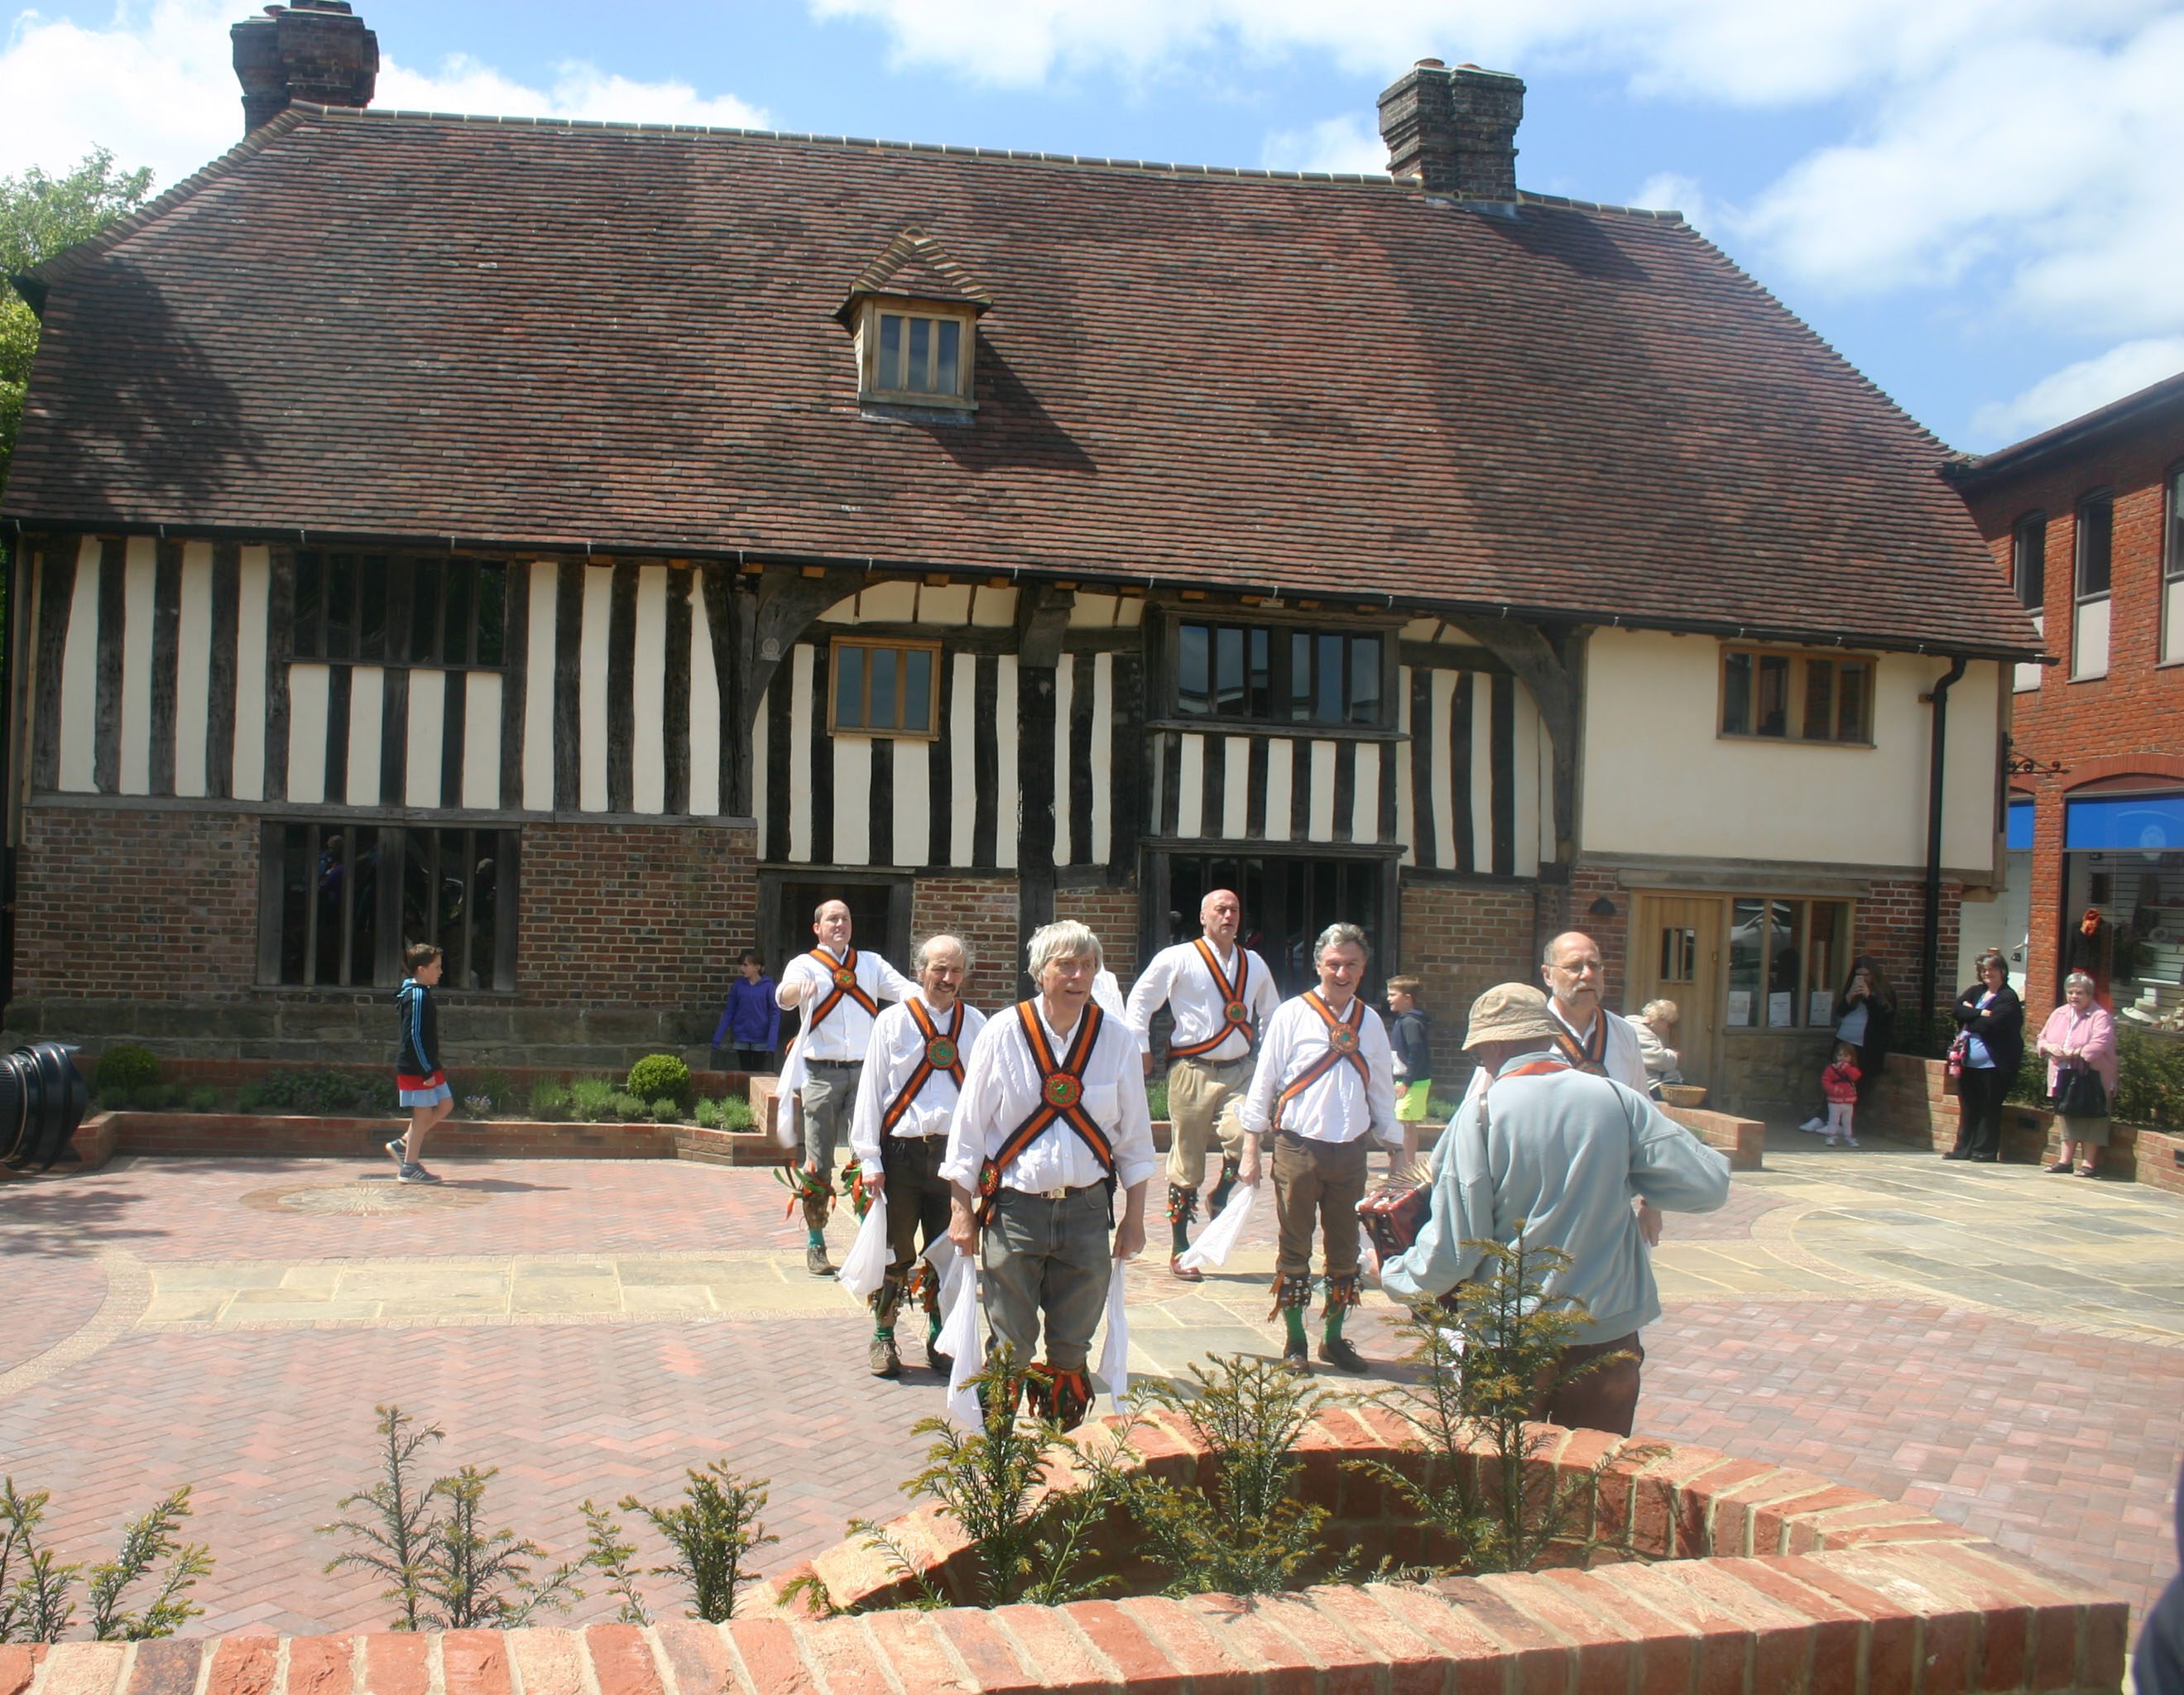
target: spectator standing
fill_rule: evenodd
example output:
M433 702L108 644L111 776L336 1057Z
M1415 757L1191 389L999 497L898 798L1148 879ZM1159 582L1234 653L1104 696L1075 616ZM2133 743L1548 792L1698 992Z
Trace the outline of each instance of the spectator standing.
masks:
M1448 1292L1479 1267L1484 1241L1559 1250L1569 1263L1545 1279L1541 1298L1551 1306L1581 1302L1589 1316L1536 1397L1532 1415L1563 1425L1631 1434L1644 1355L1639 1331L1662 1312L1645 1235L1630 1202L1634 1193L1667 1210L1709 1212L1724 1205L1730 1190L1729 1163L1626 1084L1576 1068L1556 1048L1566 1029L1553 1020L1539 989L1507 983L1488 990L1473 1004L1465 1044L1489 1081L1465 1101L1444 1135L1426 1224L1412 1248L1383 1264L1383 1289L1396 1300L1418 1307ZM1570 1381L1569 1373L1595 1359L1607 1362Z
M1847 1043L1858 1051L1858 1102L1866 1103L1885 1068L1893 1040L1897 997L1876 960L1869 956L1857 957L1835 1001L1831 1014L1837 1043ZM1825 1097L1820 1110L1799 1127L1815 1135L1826 1133Z
M1959 1080L1959 1132L1957 1146L1944 1157L1993 1163L2000 1158L2000 1107L2022 1062L2024 1011L2021 1001L2008 984L2007 963L1999 951L1991 951L1980 957L1977 981L1962 991L1952 1013L1961 1029L1962 1067Z
M764 970L762 957L755 951L746 950L741 958L739 976L731 984L727 1001L710 1044L716 1054L732 1040L737 1052L737 1068L746 1073L764 1073L774 1071L779 1043L780 1010L775 998L777 984Z
M1638 1040L1641 1057L1645 1068L1648 1094L1656 1100L1661 1099L1661 1085L1682 1082L1680 1055L1670 1041L1680 1019L1680 1009L1673 1001L1657 999L1647 1002L1639 1013L1626 1015Z
M1826 1145L1830 1147L1858 1146L1854 1133L1854 1113L1861 1072L1857 1062L1857 1049L1847 1042L1838 1042L1830 1064L1823 1070L1820 1084L1827 1103Z
M2110 1119L2108 1115L2070 1114L2061 1111L2065 1096L2064 1078L2075 1066L2088 1068L2102 1081L2103 1103L2111 1102L2118 1079L2116 1030L2110 1013L2098 1002L2098 982L2088 973L2076 970L2065 979L2065 1003L2053 1011L2037 1038L2036 1053L2048 1061L2048 1094L2059 1107L2057 1128L2061 1141L2059 1158L2046 1168L2055 1174L2070 1171L2075 1157L2077 1174L2088 1179L2098 1176L2099 1151L2109 1142Z
M1404 1151L1407 1157L1415 1152L1413 1126L1424 1121L1429 1113L1434 1066L1430 1042L1430 1018L1416 1002L1422 982L1412 976L1395 976L1386 981L1386 1000L1390 1012L1390 1029L1396 1090L1396 1119L1404 1128Z

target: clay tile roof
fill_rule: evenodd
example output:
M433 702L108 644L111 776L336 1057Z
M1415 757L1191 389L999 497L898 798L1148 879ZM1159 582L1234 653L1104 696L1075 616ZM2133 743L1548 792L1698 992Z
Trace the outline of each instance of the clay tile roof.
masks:
M125 224L44 268L44 336L3 509L24 524L462 539L465 545L746 555L1221 587L1997 654L2038 646L1939 465L1944 449L1680 219L1528 195L1512 212L1465 207L1379 180L1095 161L742 131L457 118L297 106ZM977 412L944 419L861 410L843 293L910 234L924 276L990 295L977 345Z
M993 304L991 296L930 236L913 228L903 230L879 256L857 275L850 289L850 300L883 293L968 305L982 313Z

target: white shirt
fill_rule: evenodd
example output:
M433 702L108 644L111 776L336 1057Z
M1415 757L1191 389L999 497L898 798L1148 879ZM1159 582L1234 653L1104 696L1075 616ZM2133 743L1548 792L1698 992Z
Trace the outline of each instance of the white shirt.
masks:
M1014 1006L993 1013L972 1053L940 1176L975 1195L982 1167L1042 1105L1043 1075ZM1156 1163L1141 1062L1126 1023L1106 1018L1084 1068L1084 1101L1092 1120L1106 1133L1114 1155L1116 1181L1126 1190L1148 1179ZM1002 1176L1003 1185L1035 1195L1102 1182L1107 1174L1076 1131L1057 1118L1016 1157ZM1069 1044L1047 1023L1039 997L1032 1002L1056 1062L1066 1057Z
M882 1129L884 1114L924 1059L927 1041L905 1001L883 1009L876 1020L861 1075L850 1132L850 1146L855 1157L871 1168L882 1160ZM945 1070L936 1068L895 1123L893 1136L914 1139L947 1133L959 1099L956 1084ZM965 1062L986 1022L985 1015L958 1001L963 1017L956 1038L958 1056ZM943 1016L925 1007L938 1031L945 1036L955 1010ZM922 995L909 997L924 1006Z
M1603 1011L1596 1012L1596 1018L1607 1018L1608 1028L1602 1060L1607 1076L1643 1095L1648 1095L1651 1083L1636 1032L1625 1017L1609 1015ZM1483 1068L1475 1066L1460 1105L1472 1107L1485 1089L1489 1080ZM1548 1006L1549 1017L1581 1044L1592 1033L1591 1025L1580 1034L1557 1012L1551 996ZM1555 1057L1565 1057L1557 1047Z
M1213 979L1195 945L1185 942L1160 951L1134 984L1128 1002L1128 1020L1141 1053L1150 1052L1150 1023L1161 1005L1167 1004L1173 1019L1171 1047L1186 1047L1209 1040L1226 1024L1227 995ZM1232 948L1227 956L1208 943L1232 983L1241 959L1246 972L1241 999L1262 1031L1281 1002L1279 992L1262 959L1251 949ZM1253 1050L1248 1040L1232 1029L1219 1045L1194 1057L1212 1064L1248 1058Z
M1281 1004L1266 1025L1259 1065L1238 1112L1244 1129L1262 1136L1275 1128L1329 1143L1346 1143L1373 1131L1387 1142L1400 1145L1403 1135L1396 1118L1392 1048L1383 1022L1370 1006L1363 1006L1357 1051L1365 1060L1368 1078L1361 1079L1356 1066L1346 1060L1323 1073L1301 1095L1281 1109L1281 1123L1274 1123L1275 1104L1281 1091L1329 1051L1329 1029L1319 1012L1301 996Z
M1103 967L1095 975L1090 998L1103 1012L1117 1019L1128 1022L1128 1010L1117 973Z
M815 1029L811 1017L833 991L831 967L823 967L806 952L788 962L777 990L777 1004L787 1008L792 1003L783 996L792 984L805 984L813 987L800 1002L805 1023L796 1042L796 1058L804 1061L861 1061L871 1041L873 1017L846 994ZM881 955L852 947L856 957L855 975L859 987L873 1001L900 1001L915 991L916 984L897 972ZM838 960L843 956L822 948L829 956Z

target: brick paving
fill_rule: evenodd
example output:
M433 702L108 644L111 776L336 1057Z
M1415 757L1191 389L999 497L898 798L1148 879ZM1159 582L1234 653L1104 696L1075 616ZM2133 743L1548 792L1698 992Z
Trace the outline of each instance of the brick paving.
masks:
M939 1384L921 1369L881 1385L862 1369L866 1323L838 1291L800 1274L800 1235L768 1174L661 1163L448 1163L454 1196L412 1205L373 1163L276 1160L126 1163L92 1177L0 1186L0 1268L11 1294L0 1363L9 1474L53 1493L55 1539L68 1557L103 1555L126 1516L181 1481L197 1486L192 1531L218 1558L196 1629L316 1631L385 1622L371 1585L319 1570L334 1546L313 1533L346 1490L368 1482L373 1404L394 1400L446 1427L441 1463L499 1465L491 1515L563 1557L576 1551L583 1497L671 1497L686 1468L720 1458L772 1483L772 1570L833 1543L852 1516L890 1514L918 1455L907 1426L939 1407ZM1815 1470L1914 1503L2142 1604L2173 1569L2169 1491L2184 1442L2184 1328L2159 1304L2184 1285L2184 1203L2124 1189L1891 1155L1821 1157L1790 1138L1717 1215L1673 1218L1659 1263L1670 1310L1650 1331L1643 1430ZM766 1316L584 1309L582 1277L535 1283L571 1291L566 1313L479 1307L462 1278L594 1260L660 1267L727 1260L775 1280L784 1297ZM1134 1353L1163 1371L1208 1348L1272 1347L1265 1304L1273 1221L1257 1216L1227 1272L1188 1289L1150 1257L1132 1273ZM412 1283L419 1298L403 1312L325 1328L283 1303L266 1324L230 1306L176 1319L160 1291L203 1280L296 1285L383 1270ZM1380 1304L1357 1327L1368 1355L1395 1352ZM2029 1242L2042 1243L2036 1284L2000 1277ZM595 1594L575 1616L610 1617L612 1603ZM2125 1297L2147 1297L2131 1331Z

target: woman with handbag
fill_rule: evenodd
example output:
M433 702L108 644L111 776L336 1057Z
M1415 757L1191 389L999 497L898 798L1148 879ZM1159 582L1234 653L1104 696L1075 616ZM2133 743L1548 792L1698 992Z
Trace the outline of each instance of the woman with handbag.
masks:
M1990 951L1980 957L1977 980L1958 997L1952 1016L1961 1029L1951 1057L1953 1070L1959 1066L1959 1131L1957 1146L1945 1157L1994 1163L2000 1158L2001 1107L2022 1061L2024 1011L2020 999L2008 984L2007 963L1998 951Z
M2060 1149L2057 1160L2046 1168L2053 1174L2071 1171L2075 1157L2077 1175L2097 1178L2099 1150L2109 1140L2110 1104L2117 1079L2117 1043L2113 1018L2098 1001L2098 984L2090 973L2073 971L2064 980L2065 1003L2053 1011L2038 1037L2036 1052L2048 1060L2049 1095L2056 1107Z

